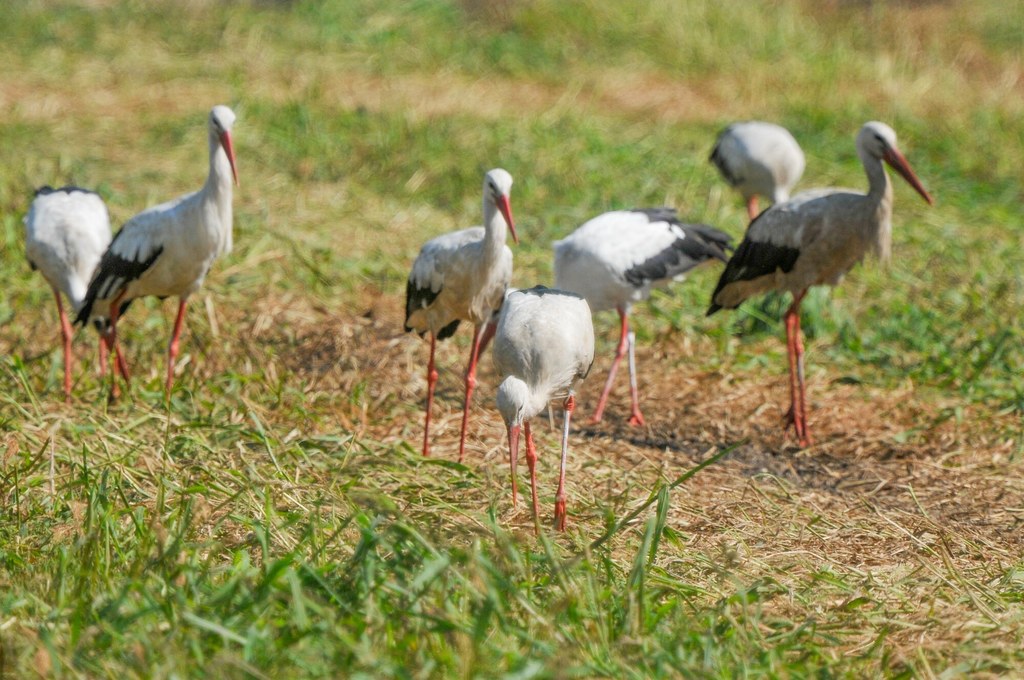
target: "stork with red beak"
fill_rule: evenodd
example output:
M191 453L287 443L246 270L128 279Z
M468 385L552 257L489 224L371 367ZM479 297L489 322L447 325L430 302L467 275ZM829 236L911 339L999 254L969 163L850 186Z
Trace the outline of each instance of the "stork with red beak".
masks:
M405 330L430 335L430 356L427 368L427 400L422 455L429 455L429 433L434 389L438 376L434 363L436 343L453 335L461 321L471 321L475 326L469 362L465 378L465 394L458 460L463 460L471 397L476 383L475 373L479 356L492 336L497 322L493 313L500 308L512 275L512 251L505 243L507 232L518 243L510 206L511 175L505 169L495 168L486 173L483 184L483 225L448 233L437 237L424 244L413 265L407 284Z
M841 189L820 189L801 192L787 202L775 205L758 216L749 226L745 237L728 263L713 293L708 316L723 308L735 308L751 296L770 291L789 291L794 300L785 317L790 373L791 403L787 418L794 427L800 447L811 443L806 416L806 392L804 382L803 344L800 329L800 303L811 285L838 285L849 270L870 252L884 260L889 258L891 250L893 187L883 165L883 160L899 173L930 205L933 201L898 148L895 133L887 124L872 121L863 125L856 139L856 149L867 175L869 188L867 193Z

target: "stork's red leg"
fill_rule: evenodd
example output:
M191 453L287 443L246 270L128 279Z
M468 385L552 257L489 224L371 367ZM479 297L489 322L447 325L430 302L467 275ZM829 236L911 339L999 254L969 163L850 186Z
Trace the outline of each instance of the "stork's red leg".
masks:
M536 470L537 454L530 426L530 422L526 421L524 425L526 440L526 456L531 478L531 487L533 516L535 527L538 527L538 519L539 515L537 489L536 474Z
M483 355L490 341L492 340L496 333L497 321L493 318L485 325L481 339L478 353L481 357Z
M472 393L477 383L475 376L480 350L483 329L484 327L478 324L474 328L474 333L469 364L467 370L465 384L465 398L461 429L460 434L459 457L459 462L463 462L465 442L468 426L469 411Z
M105 377L109 353L114 350L114 337L112 333L113 324L101 335L100 350L100 356L102 364L101 369L101 377ZM127 382L128 378L128 372L127 365L122 355L118 353L116 357L114 376L121 375Z
M747 201L747 206L748 216L751 221L755 219L758 215L758 196L755 194L750 197Z
M807 446L811 443L807 428L803 357L804 350L801 336L800 321L800 304L807 290L795 295L792 304L785 314L785 320L790 370L791 404L787 419L793 426L800 446Z
M127 388L130 384L130 378L127 366L122 356L117 339L117 334L116 327L119 316L120 307L127 291L121 291L111 303L110 307L109 346L112 350L115 356L116 362L116 366L125 382ZM120 395L120 389L117 382L116 370L112 378L111 397L117 399Z
M591 423L597 423L601 421L608 397L619 365L622 359L626 354L627 350L629 333L628 315L624 308L620 307L616 309L620 315L621 325L620 339L617 350L595 412L591 419Z
M424 432L423 447L422 452L424 456L429 456L429 432L433 399L435 386L438 379L438 374L435 368L436 335L431 331L430 355L427 370L427 400Z
M168 347L168 360L166 386L166 396L169 399L173 385L173 379L175 363L179 350L179 340L183 325L183 321L186 309L187 298L181 298L175 322L171 340Z
M795 326L795 339L794 346L795 350L798 384L798 403L800 428L797 432L800 446L808 446L812 443L807 422L806 407L806 392L804 368L804 346L802 338L799 310L799 305L804 295L804 292L796 299L797 311Z
M508 428L509 446L509 455L512 491L513 507L517 506L517 481L516 477L520 434L520 425L513 425Z
M790 308L784 315L784 321L786 336L788 365L789 369L789 379L791 399L791 404L786 416L786 426L792 425L796 427L797 410L795 406L797 402L797 394L798 390L796 372L796 358L794 340L794 329L793 318Z
M63 345L64 375L64 385L65 401L70 404L71 398L72 349L72 340L73 332L68 318L64 310L60 294L56 288L53 289L57 304L61 326Z
M575 408L575 398L571 391L564 404L564 421L562 438L561 457L558 486L555 501L555 525L558 530L564 531L566 523L566 500L564 486L566 467L569 431L571 415Z
M99 366L99 375L101 379L106 378L108 357L108 347L106 342L105 335L101 332L99 336L98 348Z
M638 386L635 364L635 333L630 330L627 335L628 343L628 362L631 398L631 416L628 422L630 425L641 426L645 424L644 419L640 411L639 405Z

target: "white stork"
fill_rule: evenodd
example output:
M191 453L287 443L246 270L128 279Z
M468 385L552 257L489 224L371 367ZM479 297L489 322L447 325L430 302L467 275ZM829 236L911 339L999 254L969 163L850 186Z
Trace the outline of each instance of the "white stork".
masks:
M566 503L564 485L571 414L575 407L575 389L588 374L594 360L594 334L590 308L585 299L574 293L537 286L531 289L510 291L505 299L495 335L493 353L496 368L503 379L497 391L497 405L508 431L513 502L517 499L516 471L521 427L525 431L527 460L531 477L534 522L539 517L535 468L537 456L529 422L553 400L562 400L565 409L558 488L555 503L555 526L564 531L566 520Z
M65 399L70 402L72 365L72 328L62 302L61 294L67 297L73 311L77 312L82 307L90 279L103 253L111 242L111 229L108 211L102 198L95 192L75 186L67 186L56 189L45 186L37 190L24 221L26 232L26 255L32 270L38 270L52 287L59 314L63 343ZM104 341L107 322L105 315L93 315L91 320L100 335L99 352L101 373L105 373L107 346Z
M802 175L805 167L805 157L800 147L790 132L779 125L758 121L749 121L730 125L720 133L709 159L718 169L726 182L738 190L746 201L749 218L753 220L758 215L758 195L770 198L773 204L788 201L791 191Z
M883 260L888 259L891 249L892 185L882 164L883 160L896 170L930 205L933 201L897 147L895 131L883 122L867 122L856 137L856 149L868 177L869 189L867 194L845 189L823 189L801 192L790 201L774 206L760 215L749 227L745 237L728 263L713 294L708 316L722 308L734 308L753 295L769 291L790 291L794 300L785 317L790 372L791 404L787 419L794 426L799 444L807 447L811 440L807 426L803 363L803 345L800 332L799 306L809 287L815 285L837 285L851 268L870 251Z
M621 319L621 333L617 351L591 423L600 421L620 362L628 350L632 409L629 424L642 425L644 420L640 410L635 365L635 334L630 330L628 318L632 305L649 297L653 287L666 285L671 281L681 279L694 267L713 258L726 262L725 250L730 248L731 237L707 225L681 223L672 207L615 211L602 214L584 223L565 239L555 242L555 287L582 295L594 312L616 308Z
M511 174L498 167L486 173L483 184L483 227L473 227L438 236L424 244L413 265L407 284L405 331L415 330L421 337L430 332L430 357L427 368L427 399L423 446L423 456L429 455L429 430L434 389L438 376L434 362L436 342L452 336L462 320L474 323L473 343L465 378L465 397L459 447L459 461L463 459L470 401L476 382L475 376L478 359L494 331L493 312L499 308L512 276L512 251L505 243L508 230L518 244L510 206Z
M190 295L199 289L212 264L217 258L230 252L232 245L232 182L238 182L231 132L236 116L228 106L218 105L210 111L208 123L209 173L204 186L200 190L148 209L129 220L117 234L104 254L89 287L85 300L75 322L82 324L88 319L94 305L109 305L112 346L120 361L120 352L116 337L116 325L123 304L140 297L152 295L160 297L178 296L179 304L172 336L168 349L166 389L169 398L173 382L174 369L187 301ZM118 392L115 379L112 392L115 397Z

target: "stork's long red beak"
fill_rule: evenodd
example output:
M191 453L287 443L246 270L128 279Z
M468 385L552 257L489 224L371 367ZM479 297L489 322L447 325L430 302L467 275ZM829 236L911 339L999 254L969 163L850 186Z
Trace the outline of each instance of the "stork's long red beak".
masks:
M934 200L927 191L926 191L907 161L900 151L894 148L889 148L883 157L885 161L905 179L929 204L933 204Z
M519 243L515 229L510 206L509 197L506 195L502 195L497 202L497 206L508 226L514 242L517 244Z
M220 142L226 153L230 164L235 184L237 187L239 184L236 163L232 140L229 132L225 131L220 135Z
M516 473L520 433L520 425L510 425L508 429L510 456L511 481L512 487L513 506L515 507L517 503L517 488Z

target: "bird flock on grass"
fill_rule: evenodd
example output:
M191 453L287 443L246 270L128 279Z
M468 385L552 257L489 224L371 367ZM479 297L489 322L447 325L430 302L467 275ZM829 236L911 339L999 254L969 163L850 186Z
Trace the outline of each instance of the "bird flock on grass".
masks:
M602 420L621 360L628 357L631 427L644 426L638 387L634 335L628 322L632 306L649 298L653 289L682 279L696 266L717 260L725 266L710 299L708 315L768 292L789 292L793 302L784 315L791 397L786 419L801 447L810 445L799 305L812 285L834 286L869 253L886 260L891 250L893 188L882 162L887 163L930 204L931 198L898 148L894 130L882 122L866 122L856 136L856 150L868 178L868 192L829 188L790 193L805 169L804 155L792 134L778 125L756 121L732 124L718 136L709 159L745 200L750 222L740 243L734 247L731 236L709 225L684 222L673 207L605 211L554 243L554 287L513 288L513 253L506 239L519 243L511 210L512 175L499 167L486 172L483 183L483 225L440 235L423 244L407 280L405 329L430 338L422 453L429 456L431 415L438 374L435 364L436 343L452 336L462 321L473 323L473 335L466 373L458 460L463 461L478 361L490 343L499 380L496 402L507 432L513 505L518 501L517 462L522 440L530 474L533 516L538 523L536 452L530 421L555 402L564 412L554 523L559 530L566 526L565 474L572 414L576 411L577 389L594 365L593 313L614 309L620 318L620 339L590 423ZM54 290L63 341L65 400L72 396L72 327L61 296L70 304L76 325L92 325L99 336L99 375L106 377L111 354L110 398L121 396L119 380L129 387L129 369L118 341L118 323L134 299L147 296L177 297L178 308L167 352L165 394L170 400L187 301L200 288L213 263L232 248L232 191L238 180L232 132L236 114L220 104L208 116L209 170L201 189L139 212L113 236L106 206L98 193L75 186L37 189L25 217L27 259ZM758 212L758 198L772 201L771 208Z

